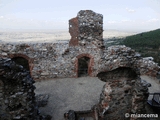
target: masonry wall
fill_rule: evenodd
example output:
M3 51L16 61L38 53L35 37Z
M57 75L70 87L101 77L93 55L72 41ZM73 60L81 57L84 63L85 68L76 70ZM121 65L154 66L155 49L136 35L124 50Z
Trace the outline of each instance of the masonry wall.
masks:
M15 64L14 62L9 59L1 59L0 57L0 120L16 120L20 119L27 120L40 120L40 116L38 113L38 108L36 105L35 96L34 89L35 91L35 86L33 85L34 81L31 77L30 78L29 72L24 69L19 65Z
M69 20L69 31L71 35L71 39L69 43L70 46L89 46L93 48L101 48L105 47L103 45L103 15L101 14L96 13L91 10L82 10L78 12L77 17L73 18Z
M31 76L35 79L44 79L60 77L77 77L77 67L78 58L85 56L90 56L90 57L92 61L90 68L91 69L90 76L96 76L99 72L104 71L109 71L115 69L119 67L126 67L131 65L136 66L138 66L142 72L153 76L156 76L157 72L159 68L156 63L152 62L149 62L152 64L146 65L146 64L139 55L140 54L135 53L135 51L130 48L123 46L113 46L103 51L95 49L88 47L79 47L81 46L73 47L69 47L68 43L48 43L26 44L19 44L1 43L0 46L0 56L4 58L13 58L18 56L27 59L29 64Z
M108 72L102 72L97 75L99 79L106 82L106 83L103 88L100 97L99 103L97 107L98 110L100 114L99 115L100 118L103 118L103 120L120 120L129 119L136 120L137 118L124 117L126 113L133 114L141 114L146 113L145 107L147 103L146 103L148 96L148 88L147 84L143 84L143 83L139 75L139 70L131 66L129 67L124 67L118 68Z
M92 58L93 62L92 61L92 66L98 67L98 62L100 57L101 59L101 53L95 49L75 47L68 47L68 43L53 43L55 44L49 43L44 43L42 44L19 44L15 45L11 44L1 44L1 48L0 53L1 51L1 57L13 58L19 56L19 57L23 57L27 59L30 67L30 71L33 78L36 79L43 79L59 77L77 77L77 70L76 66L78 61L77 62L79 56L83 57L84 56L89 56ZM96 76L91 73L90 75L92 76Z
M69 20L69 31L71 35L71 39L69 42L49 43L19 43L21 44L15 43L10 43L0 42L0 58L11 58L20 57L24 58L28 60L29 68L31 76L35 79L44 79L64 77L78 77L78 71L79 67L78 64L78 60L82 57L86 57L91 58L88 67L88 76L97 76L98 73L105 71L110 71L120 67L128 67L130 66L139 68L141 74L145 74L150 75L155 77L160 69L158 65L152 61L147 61L142 59L140 55L130 48L125 46L113 46L108 48L104 48L103 39L103 16L90 10L82 10L78 12L76 17Z
M77 16L69 21L69 31L71 35L71 39L69 42L57 43L27 43L19 44L0 42L0 58L11 58L22 57L28 61L30 73L32 77L30 77L29 72L25 71L22 66L16 64L12 61L5 59L0 59L0 117L3 119L31 119L29 118L39 119L38 112L36 108L35 101L35 96L34 91L33 80L68 77L78 77L78 68L79 70L78 62L80 58L85 57L89 58L88 69L88 75L90 76L97 77L106 83L103 88L100 96L100 100L96 107L98 117L110 120L114 119L118 119L123 120L125 113L145 113L145 106L148 95L148 85L143 85L140 78L140 74L145 74L153 76L156 76L160 68L157 64L152 61L142 59L142 57L132 49L123 45L112 46L104 49L103 40L103 16L94 12L90 10L81 10L77 15ZM2 118L4 114L8 116ZM105 111L107 113L105 116Z

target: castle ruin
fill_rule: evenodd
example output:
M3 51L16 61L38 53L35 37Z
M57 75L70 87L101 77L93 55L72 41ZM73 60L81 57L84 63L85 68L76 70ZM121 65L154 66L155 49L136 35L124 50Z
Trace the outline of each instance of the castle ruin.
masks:
M69 20L69 31L71 35L71 40L67 43L27 43L20 44L16 43L15 44L9 43L0 43L0 58L10 58L11 60L27 69L34 80L47 79L52 78L73 77L88 76L97 77L101 80L105 81L106 83L102 91L100 98L100 102L96 108L100 116L108 120L117 119L123 120L122 114L127 113L145 113L145 106L148 95L148 88L141 83L140 74L145 74L149 75L156 76L159 70L159 66L153 62L148 63L144 63L142 57L132 49L123 45L112 46L107 48L104 47L103 40L103 16L90 10L81 10L76 17ZM5 95L5 86L10 83L2 84L9 79L3 77L3 81L1 83L2 78L0 78L0 93ZM1 107L5 103L9 106L6 100L1 100ZM106 116L103 114L104 110L108 111ZM10 90L6 95L11 96ZM23 102L19 105L23 106ZM4 64L2 61L0 64ZM17 88L17 90L22 90ZM3 72L0 74L3 75ZM27 87L27 91L29 90Z

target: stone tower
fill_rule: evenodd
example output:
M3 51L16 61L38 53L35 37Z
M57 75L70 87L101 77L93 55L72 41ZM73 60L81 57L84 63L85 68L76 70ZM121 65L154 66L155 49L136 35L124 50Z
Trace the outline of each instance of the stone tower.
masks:
M77 17L73 18L69 20L69 31L71 35L71 39L69 43L70 46L89 46L93 48L103 48L104 44L103 46L103 15L96 13L90 10L82 10L78 12Z

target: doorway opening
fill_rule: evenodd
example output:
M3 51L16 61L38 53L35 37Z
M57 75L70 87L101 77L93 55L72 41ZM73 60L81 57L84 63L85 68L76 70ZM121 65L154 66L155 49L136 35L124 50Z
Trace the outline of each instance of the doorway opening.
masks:
M78 59L78 77L82 77L87 76L89 75L88 68L89 68L90 58L85 56Z
M27 70L28 71L30 71L28 60L22 57L15 57L11 59L17 64L23 66L23 68Z

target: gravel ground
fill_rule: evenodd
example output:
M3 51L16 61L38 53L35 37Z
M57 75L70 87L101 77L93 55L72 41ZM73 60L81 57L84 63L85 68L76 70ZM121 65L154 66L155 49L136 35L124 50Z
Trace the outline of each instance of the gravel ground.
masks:
M52 116L52 120L64 120L63 115L63 114L69 110L81 111L82 110L87 110L91 109L91 107L99 102L100 95L103 85L104 87L105 82L100 81L98 78L94 77L81 77L79 78L70 78L56 79L48 80L37 82L35 84L36 88L35 92L37 93L35 94L48 94L49 96L49 100L47 106L40 108L41 113L44 114L48 114Z
M104 86L105 82L100 81L98 78L94 77L81 77L79 78L72 78L54 79L50 80L38 81L35 83L36 88L35 92L37 93L35 94L48 94L49 96L49 100L47 106L40 108L41 113L44 114L48 114L52 116L52 120L64 120L63 115L63 114L69 110L81 111L82 110L87 110L91 109L92 106L98 103L101 91L103 86ZM148 88L151 93L156 92L160 92L160 85L157 79L154 79L147 76L141 76L141 79L145 80L150 83L151 83L152 87Z

